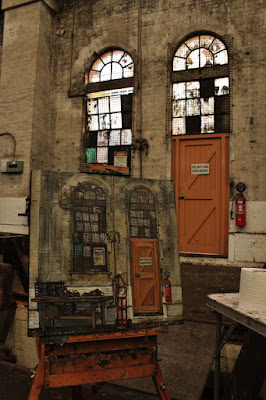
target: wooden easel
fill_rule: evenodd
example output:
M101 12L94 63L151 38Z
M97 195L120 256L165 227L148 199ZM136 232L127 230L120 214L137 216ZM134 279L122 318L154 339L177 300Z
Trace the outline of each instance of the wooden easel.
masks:
M168 333L165 328L158 327L147 329L135 329L120 331L116 331L109 333L105 332L79 336L69 336L59 343L47 338L38 338L37 343L39 362L37 370L31 389L28 400L38 400L42 387L47 389L52 388L57 388L69 386L80 386L93 383L142 377L152 376L158 395L161 400L171 400L158 363L157 354L157 335ZM83 400L81 389L78 397Z

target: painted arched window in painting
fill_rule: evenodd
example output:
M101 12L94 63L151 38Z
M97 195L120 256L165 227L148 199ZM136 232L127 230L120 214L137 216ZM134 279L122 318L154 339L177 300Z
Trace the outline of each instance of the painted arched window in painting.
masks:
M229 133L230 127L230 114L228 52L224 43L219 39L212 35L205 34L191 37L180 45L174 55L172 69L172 92L173 96L172 105L172 135L196 134Z
M129 206L130 236L132 238L157 238L157 228L156 207L156 203L155 198L153 194L150 190L146 188L141 186L141 187L134 188L131 192L129 200Z
M88 273L92 274L108 272L107 263L106 232L107 228L106 217L106 194L102 188L92 183L83 184L81 183L72 189L72 201L73 233L73 260L72 273Z

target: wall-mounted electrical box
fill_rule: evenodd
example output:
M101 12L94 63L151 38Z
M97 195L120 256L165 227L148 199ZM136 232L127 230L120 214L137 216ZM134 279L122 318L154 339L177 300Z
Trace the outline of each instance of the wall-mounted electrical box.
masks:
M1 168L1 172L4 173L22 173L23 171L23 161L8 161L4 163L2 163ZM3 165L4 164L6 165Z

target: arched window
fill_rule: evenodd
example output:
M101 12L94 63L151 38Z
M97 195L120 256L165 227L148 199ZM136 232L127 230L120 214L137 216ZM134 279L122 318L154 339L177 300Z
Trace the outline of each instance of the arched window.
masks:
M130 236L133 238L157 238L157 228L156 207L156 203L155 198L153 194L150 190L146 188L141 186L133 189L130 195L129 202L129 206Z
M87 183L83 184L79 183L76 187L73 188L71 197L72 205L73 234L74 238L73 243L73 260L72 273L88 273L92 274L97 273L108 273L107 263L106 228L107 230L106 213L106 194L102 188L92 183Z
M89 169L95 171L100 170L105 173L119 171L118 173L129 174L130 164L130 153L132 138L132 113L133 83L134 67L132 57L122 50L116 49L107 52L98 57L92 65L87 74L86 90L87 94L86 105L86 114L85 161Z
M172 75L173 91L172 114L172 135L197 134L228 133L230 129L230 123L229 119L230 113L228 53L225 44L215 36L206 34L192 37L181 44L175 53L173 58Z

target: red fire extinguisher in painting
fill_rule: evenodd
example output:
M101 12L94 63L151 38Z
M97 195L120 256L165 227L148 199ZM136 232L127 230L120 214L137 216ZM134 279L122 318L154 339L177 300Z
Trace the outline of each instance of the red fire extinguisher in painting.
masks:
M246 200L243 194L246 188L246 185L243 183L241 182L236 185L237 192L238 191L239 192L236 196L235 200L236 218L236 226L245 226L246 224Z
M168 276L164 280L163 284L164 288L164 290L165 298L166 302L171 302L172 300L172 294L171 283Z

